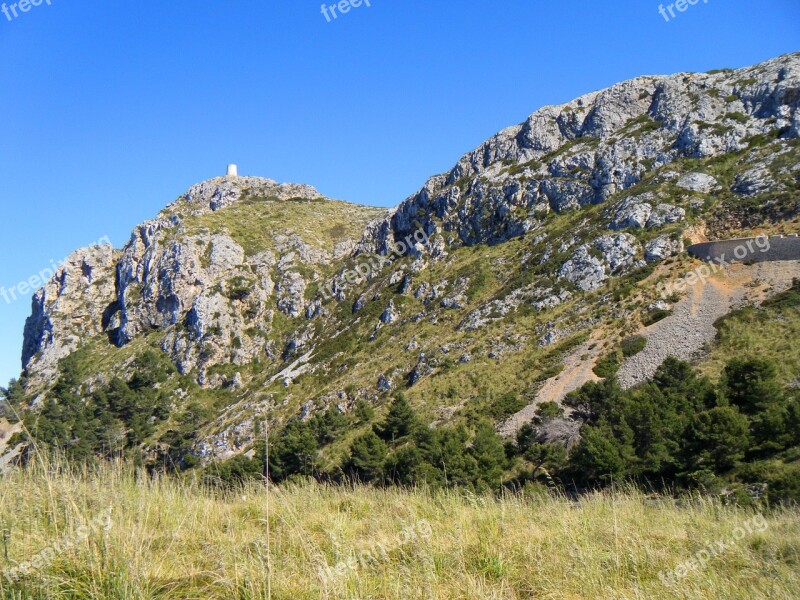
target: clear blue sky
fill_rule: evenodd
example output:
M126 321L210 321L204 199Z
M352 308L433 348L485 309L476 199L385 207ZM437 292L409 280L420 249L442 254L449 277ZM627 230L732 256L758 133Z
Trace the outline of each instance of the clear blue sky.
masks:
M800 49L800 3L796 0L703 0L666 23L655 0L585 1L373 0L328 23L320 10L321 0L260 0L125 2L46 0L10 21L0 12L0 141L0 206L2 210L0 286L11 287L76 249L106 235L120 247L136 224L151 217L193 183L223 173L227 162L239 163L240 173L313 184L327 196L380 206L396 205L433 174L449 169L458 158L500 129L519 122L536 109L636 76L743 66ZM0 384L18 375L23 323L31 307L30 296L10 305L0 298Z

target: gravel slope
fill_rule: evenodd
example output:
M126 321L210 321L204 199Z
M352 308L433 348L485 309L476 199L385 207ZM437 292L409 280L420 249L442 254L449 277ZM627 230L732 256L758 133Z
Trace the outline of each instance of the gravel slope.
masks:
M713 324L736 307L761 301L767 296L789 288L793 278L800 277L800 261L788 261L753 265L733 265L725 271L727 275L694 285L686 298L673 307L673 315L640 332L647 340L647 346L642 352L628 359L617 374L622 387L627 389L650 379L663 361L670 356L685 360L697 359L702 353L704 346L716 339L717 331Z
M737 264L729 266L722 275L692 287L687 297L675 305L671 316L639 332L647 339L647 346L643 351L627 360L617 375L623 388L627 389L650 379L666 358L673 356L683 360L693 360L702 356L705 345L714 341L717 333L714 323L738 306L760 302L766 297L788 289L794 278L800 278L800 260L749 265ZM548 401L561 403L567 394L598 378L592 371L597 355L597 347L590 349L591 341L583 344L566 357L562 373L546 381L533 402L512 416L499 427L499 434L508 437L515 435L521 426L531 421L538 405Z

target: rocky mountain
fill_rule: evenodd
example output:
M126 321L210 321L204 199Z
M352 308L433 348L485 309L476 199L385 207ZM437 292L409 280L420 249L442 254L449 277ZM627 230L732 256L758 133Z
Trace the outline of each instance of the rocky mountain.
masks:
M218 177L193 186L152 220L137 226L124 248L97 247L78 250L34 298L23 345L24 384L33 411L55 396L65 357L82 378L76 392L84 397L118 377L132 377L144 354L154 350L178 372L154 384L170 401L170 415L181 415L191 401L209 409L208 417L199 421L191 452L202 458L227 457L250 449L262 421L283 423L334 407L346 414L363 402L381 409L392 392L404 389L411 402L434 424L454 421L475 410L499 422L535 403L543 385L563 392L557 380L565 364L583 364L584 377L619 341L648 327L655 313L665 317L682 298L660 298L658 284L681 277L698 266L684 253L685 243L766 233L794 233L800 230L800 53L744 69L636 78L557 106L544 107L462 157L448 173L435 176L392 211L325 199L314 188L253 177ZM174 424L169 416L145 441L151 449ZM792 270L771 280L775 292L790 286Z
M104 334L110 344L121 348L155 330L169 330L161 346L184 374L199 369L201 382L205 368L224 363L247 364L267 350L268 332L276 310L295 320L306 312L305 289L355 249L355 241L367 222L386 211L326 200L312 186L283 184L257 177L220 177L196 184L154 219L138 226L121 252L107 247L84 248L71 255L59 273L35 296L33 314L26 324L23 357L24 368L35 379L50 383L57 372L58 361L78 348L82 340ZM286 220L286 211L294 213Z

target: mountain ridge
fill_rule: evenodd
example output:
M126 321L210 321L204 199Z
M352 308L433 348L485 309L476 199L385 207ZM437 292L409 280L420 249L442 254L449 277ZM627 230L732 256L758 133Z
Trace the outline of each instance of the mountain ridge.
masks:
M603 338L595 359L647 319L658 301L657 282L678 276L693 263L683 252L685 245L719 235L797 232L800 171L800 53L734 71L635 78L560 105L543 107L461 157L450 171L435 176L393 209L379 209L323 198L314 187L255 177L217 177L194 185L155 218L136 227L123 249L79 249L35 297L23 344L24 381L35 411L52 395L64 360L71 357L83 378L79 394L88 395L120 374L132 375L143 353L156 349L178 372L159 385L178 415L190 397L208 405L216 415L199 425L191 450L203 458L232 456L253 445L257 420L307 418L334 405L347 414L361 401L381 407L389 396L404 388L432 422L458 418L472 403L498 403L492 388L509 390L527 404L542 381L552 377L564 355L590 337ZM421 230L429 243L390 257L393 243ZM390 258L352 282L346 277L371 254ZM499 379L506 370L520 377ZM328 288L334 301L323 301Z

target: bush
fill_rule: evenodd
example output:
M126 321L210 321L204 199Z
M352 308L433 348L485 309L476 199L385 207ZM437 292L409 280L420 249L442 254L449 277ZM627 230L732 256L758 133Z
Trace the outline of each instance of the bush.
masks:
M593 372L599 377L605 379L609 379L615 377L625 359L641 352L646 346L647 340L642 336L633 336L622 341L619 348L599 359L593 368Z
M800 307L800 279L794 279L792 287L785 292L778 294L771 298L766 300L762 304L762 306L779 310L787 308L795 308Z
M644 336L637 335L628 338L622 341L620 348L624 357L630 357L635 355L644 350L647 344L647 340Z
M615 376L621 367L619 356L617 352L613 352L599 359L593 368L593 372L599 377L605 379L609 379Z
M521 398L515 393L508 393L500 396L492 401L484 412L485 415L495 421L502 421L513 415L524 408L528 404L526 400Z
M537 425L542 424L563 416L564 414L564 409L555 402L550 401L542 403L537 407L535 412L534 421Z

